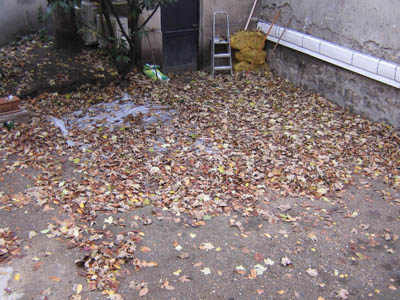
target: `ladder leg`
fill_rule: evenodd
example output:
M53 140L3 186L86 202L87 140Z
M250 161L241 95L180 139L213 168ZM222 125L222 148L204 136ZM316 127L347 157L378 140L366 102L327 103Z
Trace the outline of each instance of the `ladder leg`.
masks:
M212 78L216 77L215 76L215 41L215 27L216 17L214 13L213 16L213 24L212 33L211 50L211 57L212 63L211 61L212 67L211 65L212 71L211 69L212 74Z
M212 78L214 78L215 74L215 58L214 56L215 52L215 48L214 41L212 41L211 50L212 54L211 52L211 57L212 63L211 61L212 67L211 65L212 71L211 69L212 74Z
M231 68L230 71L232 77L233 75L233 70L232 59L232 55L230 39L230 26L229 15L226 15L227 33L228 47L228 51L230 55L229 58L229 63Z

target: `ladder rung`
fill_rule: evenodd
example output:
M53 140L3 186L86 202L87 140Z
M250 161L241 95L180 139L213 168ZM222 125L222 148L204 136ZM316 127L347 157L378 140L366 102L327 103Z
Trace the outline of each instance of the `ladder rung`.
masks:
M217 70L231 70L232 68L232 66L215 66L214 69Z
M228 40L225 40L217 37L215 38L214 39L214 44L227 44L229 43Z
M229 53L217 53L219 54L214 54L214 57L217 58L228 58L232 55Z

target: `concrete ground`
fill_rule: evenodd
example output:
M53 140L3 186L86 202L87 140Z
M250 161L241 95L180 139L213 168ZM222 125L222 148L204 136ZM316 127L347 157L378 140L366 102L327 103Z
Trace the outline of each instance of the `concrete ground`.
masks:
M400 138L388 125L373 123L340 108L315 94L299 89L268 73L243 73L211 79L205 72L172 75L168 84L152 81L139 73L130 73L125 84L102 86L83 85L76 90L64 90L68 70L58 80L63 92L58 93L51 88L35 89L35 93L23 100L23 107L33 115L29 121L16 121L13 128L0 128L0 299L54 300L65 299L324 299L400 299L400 173ZM123 122L111 126L107 116L96 119L91 127L82 127L80 122L88 116L95 117L112 107L117 110L108 112L115 116L127 101L147 110L123 117ZM16 80L26 72L9 69L5 81L12 91L40 86L30 81ZM97 62L105 58L85 51L83 58ZM17 54L10 62L22 66Z
M141 294L144 299L363 299L397 299L399 295L400 276L399 243L399 205L389 200L400 199L400 195L379 182L363 179L343 193L331 203L318 200L291 199L278 197L267 204L275 216L284 211L297 220L293 221L277 218L222 216L213 217L198 226L193 224L183 215L179 217L150 206L130 212L98 214L95 226L114 236L129 231L137 232L143 240L137 243L135 260L126 264L120 275L121 280L118 292L124 299L137 299ZM81 250L64 239L50 236L47 229L52 220L65 218L65 213L58 209L46 211L34 205L28 205L17 209L0 211L0 228L9 228L18 235L20 252L0 265L1 299L106 299L110 296L89 290L83 270L75 262L81 260L90 252ZM149 262L151 266L140 266L142 262ZM390 197L384 196L383 191L392 193ZM107 221L111 216L114 221Z

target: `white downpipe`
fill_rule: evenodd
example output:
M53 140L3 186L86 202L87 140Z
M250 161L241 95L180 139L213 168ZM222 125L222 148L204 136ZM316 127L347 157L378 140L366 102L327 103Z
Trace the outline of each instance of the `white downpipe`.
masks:
M285 32L285 28L277 25L274 25L267 39L276 43L283 32L284 33L278 44L285 46L327 62L378 81L383 83L400 89L400 65L393 62L386 61L333 43L287 28ZM267 32L271 24L267 22L258 20L257 28L263 32Z

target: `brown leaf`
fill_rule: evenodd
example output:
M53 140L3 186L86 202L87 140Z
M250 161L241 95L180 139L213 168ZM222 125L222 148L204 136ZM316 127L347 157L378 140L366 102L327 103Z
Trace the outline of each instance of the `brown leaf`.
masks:
M153 261L150 262L142 261L142 266L145 267L157 267L158 265L158 263Z
M146 253L153 251L148 247L146 246L142 246L140 249L141 252Z
M149 290L147 286L145 286L141 288L139 292L139 296L142 297L148 294Z
M181 252L183 253L180 253L177 257L181 259L186 259L190 257L189 253L185 252Z
M249 277L247 278L251 279L255 279L257 277L257 273L255 269L251 269L250 272Z
M175 290L175 287L174 287L170 285L168 280L167 279L163 281L161 287L161 288L169 290Z
M59 277L55 276L49 276L49 279L55 282L60 282L61 280Z
M184 276L179 277L179 281L184 282L182 283L189 282L192 280L192 279L186 275L182 275Z
M37 271L41 266L43 262L39 262L35 263L32 269L34 270L32 271Z
M262 261L264 259L263 255L257 252L254 254L254 259L258 262Z

